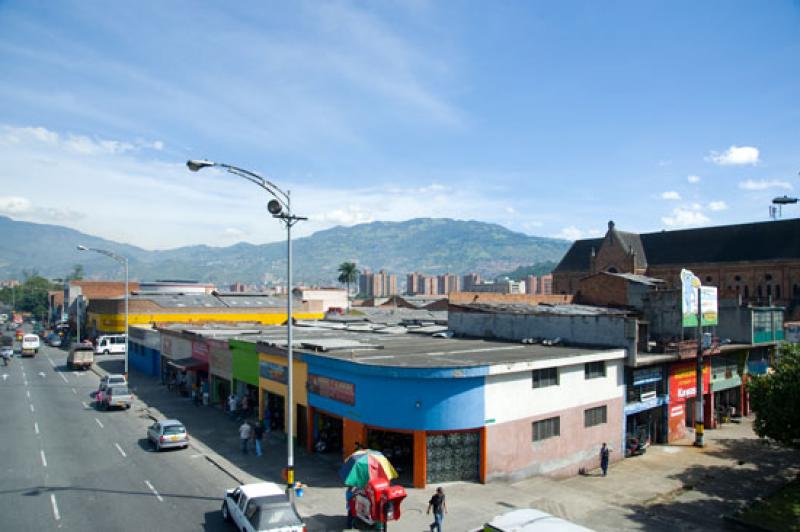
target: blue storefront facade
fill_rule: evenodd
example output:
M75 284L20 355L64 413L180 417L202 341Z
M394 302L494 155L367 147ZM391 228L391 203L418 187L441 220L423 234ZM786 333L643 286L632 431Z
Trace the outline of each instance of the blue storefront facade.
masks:
M403 481L421 487L427 483L451 480L483 480L482 465L484 417L484 389L487 367L459 368L416 368L373 366L304 353L302 357L307 366L307 398L309 410L309 444L334 431L340 430L343 454L350 454L356 443L384 451L398 470Z
M161 357L160 348L161 344L159 332L154 329L134 326L129 328L129 355L128 359L131 366L144 373L154 376L159 376L161 367Z

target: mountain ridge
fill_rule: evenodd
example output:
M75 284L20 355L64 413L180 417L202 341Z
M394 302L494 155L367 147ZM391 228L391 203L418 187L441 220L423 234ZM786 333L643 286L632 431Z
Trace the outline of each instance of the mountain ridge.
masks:
M522 234L493 223L445 218L418 218L399 222L381 221L329 228L293 240L293 265L296 282L333 284L337 276L336 269L342 261L355 261L360 269L383 270L400 275L414 271L430 274L449 272L459 274L474 271L485 277L490 277L535 263L560 260L570 245L570 241ZM129 260L131 279L188 278L214 283L280 281L285 279L286 260L285 242L258 244L242 242L222 247L200 244L164 250L150 250L101 238L59 225L18 221L0 215L0 277L19 277L23 271L35 271L49 277L65 277L76 264L83 264L87 278L120 278L122 269L111 260L95 253L80 253L75 249L78 244L104 249L126 256Z

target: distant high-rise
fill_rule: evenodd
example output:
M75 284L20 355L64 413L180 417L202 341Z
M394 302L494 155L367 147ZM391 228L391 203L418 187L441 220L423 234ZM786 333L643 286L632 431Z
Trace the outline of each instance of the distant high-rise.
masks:
M481 278L479 274L473 272L463 275L462 289L466 292L472 291L473 287L481 282Z
M359 293L366 297L386 297L397 294L397 279L395 274L390 274L382 270L375 273L368 270L363 270L359 277Z
M452 292L461 292L461 278L457 275L446 273L437 277L437 294L446 295Z

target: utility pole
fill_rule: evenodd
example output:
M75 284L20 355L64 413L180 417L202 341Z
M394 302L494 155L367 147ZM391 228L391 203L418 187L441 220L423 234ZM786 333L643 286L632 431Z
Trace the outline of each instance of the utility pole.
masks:
M695 403L696 407L695 420L695 439L694 446L700 447L704 447L704 405L703 396L704 392L703 385L703 368L704 364L703 349L702 316L702 303L701 298L702 290L700 286L697 287L697 321L696 336L697 340L696 371L696 398Z

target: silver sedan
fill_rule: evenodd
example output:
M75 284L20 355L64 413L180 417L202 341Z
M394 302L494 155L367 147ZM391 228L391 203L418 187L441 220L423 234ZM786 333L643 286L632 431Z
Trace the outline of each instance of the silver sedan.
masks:
M168 448L179 447L186 448L189 444L189 436L184 425L180 421L173 419L169 419L156 422L147 429L147 437L153 446L157 451Z

